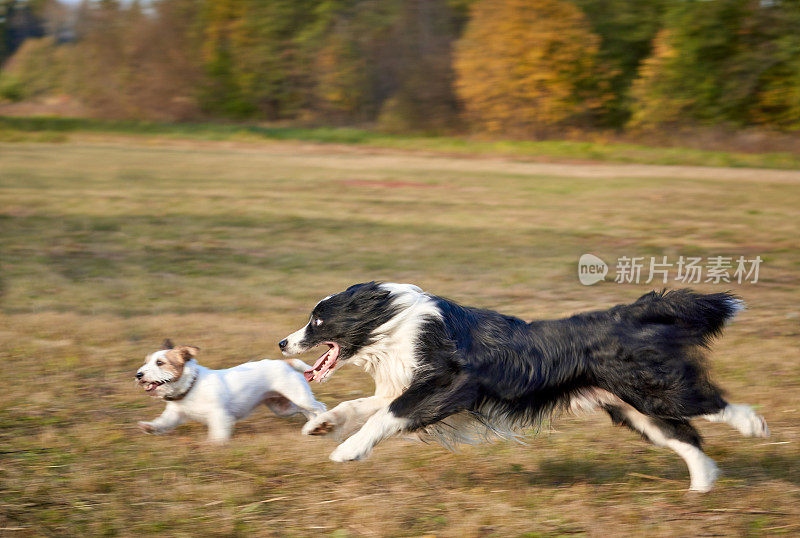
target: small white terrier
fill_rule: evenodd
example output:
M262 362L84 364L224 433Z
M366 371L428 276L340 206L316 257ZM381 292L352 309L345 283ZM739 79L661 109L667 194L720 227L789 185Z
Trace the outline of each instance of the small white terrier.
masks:
M162 350L149 354L135 376L138 383L150 395L167 401L166 410L153 421L137 423L145 433L165 433L191 419L207 424L209 441L223 443L230 438L235 422L248 416L262 402L280 417L301 413L310 419L326 410L325 405L317 401L302 373L311 367L299 360L264 360L244 363L228 369L214 370L199 365L195 359L199 348L186 345L174 346L170 340L166 340Z

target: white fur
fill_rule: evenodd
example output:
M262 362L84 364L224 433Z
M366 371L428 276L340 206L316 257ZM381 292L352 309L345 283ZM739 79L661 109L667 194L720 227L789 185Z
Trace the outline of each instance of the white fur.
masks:
M375 330L374 334L375 342L362 350L349 361L361 367L372 376L375 382L375 396L393 399L398 396L410 385L413 373L417 365L414 346L422 324L427 320L441 317L441 313L433 300L415 285L386 283L379 286L389 291L393 297L393 305L402 308L398 314Z
M347 436L364 425L371 416L381 409L389 405L391 398L387 398L372 396L343 402L332 409L309 420L302 429L302 433L306 435L332 434L339 439Z
M391 436L401 433L408 426L408 419L397 417L386 407L382 407L366 421L364 425L331 453L330 460L337 462L344 462L364 459L370 455L373 447L381 441Z
M139 422L140 428L149 433L166 433L188 420L195 420L207 425L209 441L224 442L230 439L235 422L246 417L260 404L264 403L280 416L302 413L309 419L326 410L324 404L316 401L306 380L296 369L307 369L307 365L295 359L296 364L292 365L282 360L264 360L245 363L228 369L214 370L200 365L193 359L186 363L179 379L164 384L156 389L155 395L161 397L175 397L190 389L182 399L167 402L164 412L152 422ZM143 373L142 381L167 381L165 374L156 364L158 359L163 359L164 350L149 355L146 363L139 371ZM273 398L281 396L289 400L289 405L283 406Z
M284 355L293 355L308 351L299 344L304 340L306 331L311 321L310 319L308 323L298 330L292 333L285 339L287 343L286 347L282 351Z
M732 298L728 300L734 311L734 316L743 311L746 310L747 306L743 300L736 298Z
M407 420L393 415L388 407L389 403L403 392L410 384L417 365L414 346L421 324L432 318L439 318L441 314L434 301L418 287L410 284L386 283L379 285L391 293L394 306L401 308L399 313L374 331L375 341L351 358L351 362L361 367L372 376L375 382L375 397L353 406L350 401L339 405L333 411L339 410L339 419L345 425L366 421L360 429L335 449L330 456L331 460L338 462L364 459L369 456L374 446L385 438L401 433L407 425Z
M415 285L390 283L379 285L391 293L394 306L399 307L399 313L374 331L374 342L361 350L347 361L362 367L375 379L375 396L345 402L307 422L302 431L306 435L332 434L338 437L351 435L333 451L329 458L338 462L367 458L375 445L385 438L405 432L408 420L397 417L389 410L389 404L409 386L417 365L414 346L422 325L428 319L442 317L433 299ZM631 426L643 434L656 445L670 448L684 460L690 473L690 490L702 492L709 491L720 473L716 464L695 445L667 436L655 420L641 413L608 391L593 386L576 393L568 404L572 412L585 412L609 405L619 408ZM518 420L508 419L503 410L487 405L477 411L458 413L427 427L415 435L421 438L434 437L447 446L460 442L472 442L494 437L518 439L515 429L524 424L545 420L547 416L525 417ZM719 413L703 417L711 421L729 423L745 435L768 435L765 422L747 406L732 404ZM307 325L288 337L287 354L307 351L299 346L305 335ZM741 301L733 300L732 306L737 313L745 307Z
M725 408L717 413L703 416L703 418L711 422L723 422L728 424L739 431L743 435L749 437L769 437L769 431L765 419L761 416L756 414L750 406L743 404L728 404Z
M689 468L690 478L690 491L694 491L703 493L711 490L720 472L714 461L706 455L698 448L691 444L674 439L669 439L665 444L683 458Z
M307 329L311 323L311 319L310 318L306 325L289 335L285 339L287 343L286 347L282 349L283 354L287 356L302 353L309 351L299 344L304 340ZM329 295L319 301L314 308L315 308L325 301L331 298L333 295Z

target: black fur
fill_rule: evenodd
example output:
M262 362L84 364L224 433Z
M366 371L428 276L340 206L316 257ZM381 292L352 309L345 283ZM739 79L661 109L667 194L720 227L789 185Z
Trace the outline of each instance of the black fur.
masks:
M734 296L724 293L701 295L686 289L671 292L649 293L630 305L620 305L608 310L579 314L566 319L527 322L487 310L464 307L443 298L435 298L442 320L428 320L419 336L418 359L422 365L409 391L392 404L391 409L396 415L412 419L412 429L423 427L454 412L469 411L479 414L488 407L522 423L534 423L547 413L563 405L580 389L599 387L617 396L643 414L669 422L718 411L726 405L720 390L710 382L702 362L700 351L736 311ZM417 392L430 395L420 398L410 396Z

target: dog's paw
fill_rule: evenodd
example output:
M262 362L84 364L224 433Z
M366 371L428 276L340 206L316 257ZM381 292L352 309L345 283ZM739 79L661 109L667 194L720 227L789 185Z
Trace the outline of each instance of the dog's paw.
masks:
M691 477L690 492L701 493L706 493L712 490L715 482L720 476L721 472L716 465L710 458L706 458L701 471Z
M763 416L757 414L750 406L742 404L730 404L725 411L729 416L728 420L731 425L740 431L741 434L748 437L760 437L764 438L769 437L769 431L766 421Z
M745 437L755 437L768 438L770 434L766 421L764 417L751 412L749 416L741 419L734 425Z
M155 434L160 433L158 429L152 422L138 421L138 427L145 433L151 434Z
M303 427L301 431L303 435L326 435L336 430L338 426L333 417L333 416L328 413L324 413L309 420Z
M339 462L358 461L367 458L370 454L370 450L365 448L357 442L352 442L352 438L341 444L330 454L329 459L335 462Z

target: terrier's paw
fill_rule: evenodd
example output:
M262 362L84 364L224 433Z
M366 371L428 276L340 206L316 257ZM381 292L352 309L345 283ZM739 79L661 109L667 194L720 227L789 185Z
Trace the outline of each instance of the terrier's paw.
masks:
M367 458L370 454L370 449L364 447L357 442L352 442L352 438L341 444L330 454L329 459L335 462L339 462L358 461Z
M159 430L152 422L140 421L138 423L138 427L145 433L151 434L155 434L159 433Z

